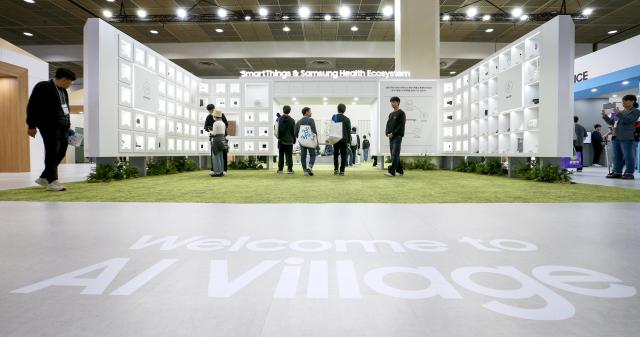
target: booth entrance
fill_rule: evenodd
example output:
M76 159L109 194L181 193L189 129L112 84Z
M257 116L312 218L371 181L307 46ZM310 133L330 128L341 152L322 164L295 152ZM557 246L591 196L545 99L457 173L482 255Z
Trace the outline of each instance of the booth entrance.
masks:
M25 120L25 114L28 97L28 74L27 69L6 63L0 61L0 172L30 172L29 140L24 126Z

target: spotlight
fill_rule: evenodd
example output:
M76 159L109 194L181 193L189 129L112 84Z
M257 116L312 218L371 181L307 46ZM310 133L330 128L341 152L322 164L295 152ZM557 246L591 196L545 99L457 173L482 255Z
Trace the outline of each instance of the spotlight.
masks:
M490 33L494 31L494 29L492 28L487 29L485 31L486 33Z
M249 15L245 16L245 20L248 21L252 20L251 19L251 16L247 16Z
M456 71L452 71L448 74L453 75L457 74L456 73Z
M144 10L142 9L138 9L136 13L139 18L145 18L147 16L147 12Z
M515 18L519 18L523 15L523 11L522 8L518 7L517 7L512 10L512 16Z
M220 28L216 28L215 31L218 33L223 33L224 31L224 30Z
M478 9L475 7L471 7L467 9L466 14L468 18L474 18L478 13Z
M612 35L618 33L618 30L612 30L607 33L610 35Z
M301 19L307 19L310 17L311 13L310 9L307 7L300 7L298 13Z
M23 32L23 35L30 37L34 36L33 35L32 33L28 32Z
M586 8L582 11L582 15L585 16L589 16L593 13L593 9L591 8Z
M103 10L103 12L102 13L105 18L110 18L114 15L113 14L110 10Z
M296 101L298 99L296 97L292 97L292 101Z
M351 31L354 32L358 31L359 29L358 27L354 25L354 26L351 27Z
M33 0L24 0L24 2L31 3L32 4L36 2Z
M289 32L291 30L288 26L284 26L283 29L284 32Z
M590 90L592 91L590 92L594 92L594 93L598 91L598 89L594 88Z
M323 97L323 101L327 101L329 99L327 97Z
M486 14L486 16L485 14L482 18L483 21L490 21L491 19L491 15Z
M359 98L357 97L356 96L353 100L357 102L358 100L359 102Z
M449 21L451 18L449 14L445 14L442 16L442 20L445 21Z
M217 12L217 15L221 18L226 18L228 14L227 10L223 8L219 8Z
M388 5L383 8L383 12L382 12L384 17L389 17L393 15L394 11L392 6Z
M261 17L266 17L268 14L268 10L266 8L262 7L260 8L259 8L258 12Z
M339 9L339 14L342 19L346 19L350 17L351 15L351 10L349 7L345 6L341 6Z
M622 85L627 85L631 82L627 81L624 81L623 80Z
M520 21L524 21L528 20L529 16L527 15L523 15L520 17Z
M283 16L282 19L284 20L288 20L289 18L289 16Z
M324 20L326 21L330 21L332 19L331 15L327 14L324 16Z
M149 32L152 34L158 34L160 33L156 30L150 30Z
M185 19L187 16L187 11L183 8L178 8L176 12L176 15L181 19Z

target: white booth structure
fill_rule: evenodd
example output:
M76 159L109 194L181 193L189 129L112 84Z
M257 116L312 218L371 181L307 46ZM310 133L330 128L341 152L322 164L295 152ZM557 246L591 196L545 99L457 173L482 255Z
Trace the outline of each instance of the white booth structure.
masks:
M209 154L208 134L202 129L207 112L206 105L212 103L224 112L230 123L229 132L230 155L275 155L277 151L273 134L275 115L286 104L294 106L292 117L300 119L299 108L310 105L317 121L321 142L337 102L347 103L347 116L353 109L354 123L360 134L370 135L373 155L388 155L388 141L384 134L391 96L401 97L401 107L407 114L406 134L403 143L403 155L537 157L562 157L572 155L574 27L570 17L560 15L456 77L438 80L404 79L385 77L240 77L236 79L200 79L102 20L90 18L85 26L85 62L86 155L92 157L196 156Z

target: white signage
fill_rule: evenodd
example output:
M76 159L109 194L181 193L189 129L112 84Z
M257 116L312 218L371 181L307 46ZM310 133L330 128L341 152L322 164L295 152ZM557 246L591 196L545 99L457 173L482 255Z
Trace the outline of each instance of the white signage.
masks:
M638 56L640 53L640 35L629 39L589 54L581 57L575 60L575 67L574 82L582 82L618 71L640 65Z
M506 111L521 108L523 105L523 74L522 65L518 65L508 70L503 72L498 75L498 105L499 111Z
M284 71L276 70L264 70L260 71L240 71L240 78L280 78L284 79L291 78L329 78L333 79L348 78L411 78L411 73L407 71L385 71L363 70L327 70L323 71L303 70Z

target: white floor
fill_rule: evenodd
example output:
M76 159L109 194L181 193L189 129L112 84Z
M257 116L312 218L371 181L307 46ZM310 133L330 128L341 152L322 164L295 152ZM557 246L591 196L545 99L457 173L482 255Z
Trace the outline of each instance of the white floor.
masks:
M609 172L606 167L585 167L582 172L574 172L571 176L574 182L582 184L588 184L606 186L640 189L640 174L636 172L635 176L635 180L607 179L606 176Z
M0 190L3 190L38 186L34 181L39 177L42 172L42 170L25 173L0 173ZM87 177L95 166L95 164L60 164L58 171L59 180L64 183L67 182L73 182L86 180Z

